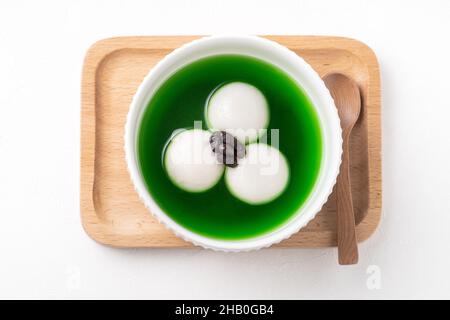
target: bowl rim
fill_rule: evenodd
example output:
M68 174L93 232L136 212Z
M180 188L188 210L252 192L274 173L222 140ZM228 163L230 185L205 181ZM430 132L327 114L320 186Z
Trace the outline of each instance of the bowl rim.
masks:
M124 145L127 168L134 187L144 205L157 220L179 237L198 246L219 251L244 251L255 250L270 246L290 237L297 232L316 216L326 202L334 187L339 170L342 152L342 134L339 117L331 94L318 74L304 59L286 47L274 41L256 36L248 36L222 35L202 37L187 43L169 53L151 69L139 86L132 100L127 116L125 127ZM222 240L205 236L194 232L179 224L160 208L149 191L140 172L137 156L137 134L142 114L151 98L165 80L182 67L196 60L217 54L233 53L222 49L235 46L241 48L260 50L259 55L254 52L250 55L275 65L291 76L304 90L312 102L318 115L322 136L322 156L319 174L309 195L302 205L286 222L267 233L256 237L239 240ZM277 60L267 58L271 56ZM267 57L262 59L261 54ZM303 77L306 82L301 82Z

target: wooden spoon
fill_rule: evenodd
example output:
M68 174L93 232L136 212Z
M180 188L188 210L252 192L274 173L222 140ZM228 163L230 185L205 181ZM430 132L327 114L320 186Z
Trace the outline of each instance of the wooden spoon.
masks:
M359 117L361 106L361 99L359 89L356 82L342 74L335 73L325 76L324 81L330 92L337 108L341 123L343 139L343 147L342 162L340 168L340 173L337 178L336 188L337 202L337 232L338 248L339 264L343 265L356 264L358 261L358 251L355 224L355 218L353 208L350 177L349 170L349 140L351 131Z

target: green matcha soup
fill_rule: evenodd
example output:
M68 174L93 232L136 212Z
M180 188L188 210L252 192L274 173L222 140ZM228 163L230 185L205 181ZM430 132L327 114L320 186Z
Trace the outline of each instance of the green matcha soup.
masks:
M240 240L260 236L270 232L289 221L308 199L314 187L320 171L322 152L322 139L319 119L313 106L303 89L287 74L277 67L261 60L241 55L216 55L198 60L182 68L169 77L155 93L141 117L138 133L138 161L141 172L149 192L162 210L176 222L195 233L208 237L223 240ZM212 93L226 83L239 82L248 84L258 89L266 99L269 112L267 130L278 129L279 135L278 151L284 155L289 167L289 176L287 184L280 195L271 201L261 204L251 204L243 201L231 193L223 176L213 187L201 192L190 192L178 187L169 177L164 166L164 152L168 142L176 130L193 128L195 121L203 121L203 130L207 130L205 115L205 108ZM270 134L268 134L268 144L270 144Z

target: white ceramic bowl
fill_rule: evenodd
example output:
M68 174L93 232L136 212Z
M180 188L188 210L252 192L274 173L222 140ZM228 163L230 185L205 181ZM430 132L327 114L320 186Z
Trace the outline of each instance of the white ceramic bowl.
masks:
M262 38L254 36L212 36L193 41L173 51L158 63L148 74L138 89L131 104L127 119L125 131L125 150L128 169L137 192L146 206L155 217L180 237L202 247L216 250L231 251L244 251L263 248L282 241L297 232L309 222L320 210L330 194L335 183L341 161L342 145L341 130L337 111L332 98L324 83L312 67L296 54L278 43ZM310 195L299 211L285 224L270 233L250 239L229 241L210 238L197 234L185 228L177 223L158 206L147 189L139 168L137 156L137 132L143 112L154 94L164 81L182 67L201 58L219 54L239 54L251 56L261 59L279 67L291 76L306 92L315 107L320 120L323 143L323 153L321 166L316 183Z

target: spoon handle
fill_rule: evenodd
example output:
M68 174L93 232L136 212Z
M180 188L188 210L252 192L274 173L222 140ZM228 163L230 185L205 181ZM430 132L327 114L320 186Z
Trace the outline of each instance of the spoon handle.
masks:
M355 227L355 220L352 201L350 175L349 170L349 130L344 130L343 139L343 155L339 173L337 180L337 232L338 248L339 264L343 265L356 264L358 261L358 251Z

